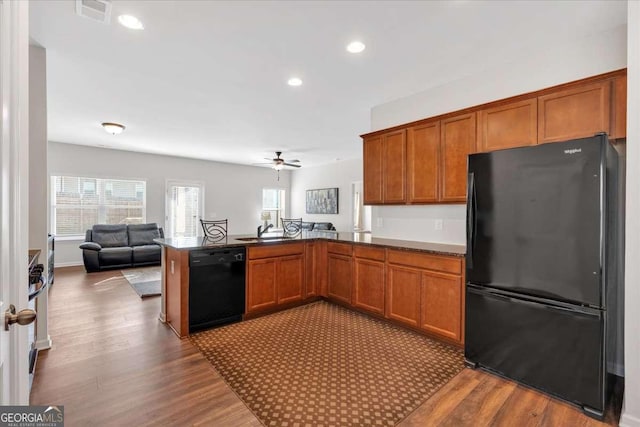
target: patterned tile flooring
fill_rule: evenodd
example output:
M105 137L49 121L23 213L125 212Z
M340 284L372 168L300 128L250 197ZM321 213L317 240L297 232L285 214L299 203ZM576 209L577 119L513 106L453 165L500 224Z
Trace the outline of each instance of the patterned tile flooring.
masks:
M244 322L202 332L191 336L192 341L212 364L234 391L266 426L392 426L397 424L443 385L463 369L463 351L410 331L324 301L307 305Z

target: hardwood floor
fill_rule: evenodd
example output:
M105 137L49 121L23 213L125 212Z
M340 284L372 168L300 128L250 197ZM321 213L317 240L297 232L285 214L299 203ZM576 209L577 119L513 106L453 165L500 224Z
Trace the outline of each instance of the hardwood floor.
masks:
M259 422L189 341L178 339L168 327L158 321L160 298L140 299L118 271L86 274L81 267L56 268L56 282L49 294L49 324L53 348L40 353L31 394L31 405L64 404L67 425L193 425L260 426ZM465 369L402 422L401 426L590 426L617 425L620 411L620 401L616 400L607 414L606 423L600 423L585 416L576 408L514 383L480 371Z

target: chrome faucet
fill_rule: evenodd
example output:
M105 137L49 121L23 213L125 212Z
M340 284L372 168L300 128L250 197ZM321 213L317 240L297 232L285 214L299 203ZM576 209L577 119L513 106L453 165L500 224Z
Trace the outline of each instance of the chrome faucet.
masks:
M257 231L257 237L260 238L261 238L263 234L267 232L272 226L273 228L273 224L268 224L264 229L263 231L262 229L262 225L258 226Z

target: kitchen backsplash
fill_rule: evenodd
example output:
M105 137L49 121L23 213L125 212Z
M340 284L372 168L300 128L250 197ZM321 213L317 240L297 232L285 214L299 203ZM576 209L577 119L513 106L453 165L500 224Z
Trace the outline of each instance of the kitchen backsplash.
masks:
M465 205L441 205L403 206L374 206L372 213L372 235L376 237L418 241L438 242L464 245L466 241L466 210Z

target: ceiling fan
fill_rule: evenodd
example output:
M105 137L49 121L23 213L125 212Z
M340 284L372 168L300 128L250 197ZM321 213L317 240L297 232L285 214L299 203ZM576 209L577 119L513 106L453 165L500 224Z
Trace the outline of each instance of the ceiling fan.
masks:
M272 168L278 172L278 181L279 179L279 171L286 167L301 168L300 160L293 160L287 161L281 157L282 153L281 151L275 151L276 157L272 159L268 158L264 158L270 162L260 163L255 164L258 165L272 165Z

